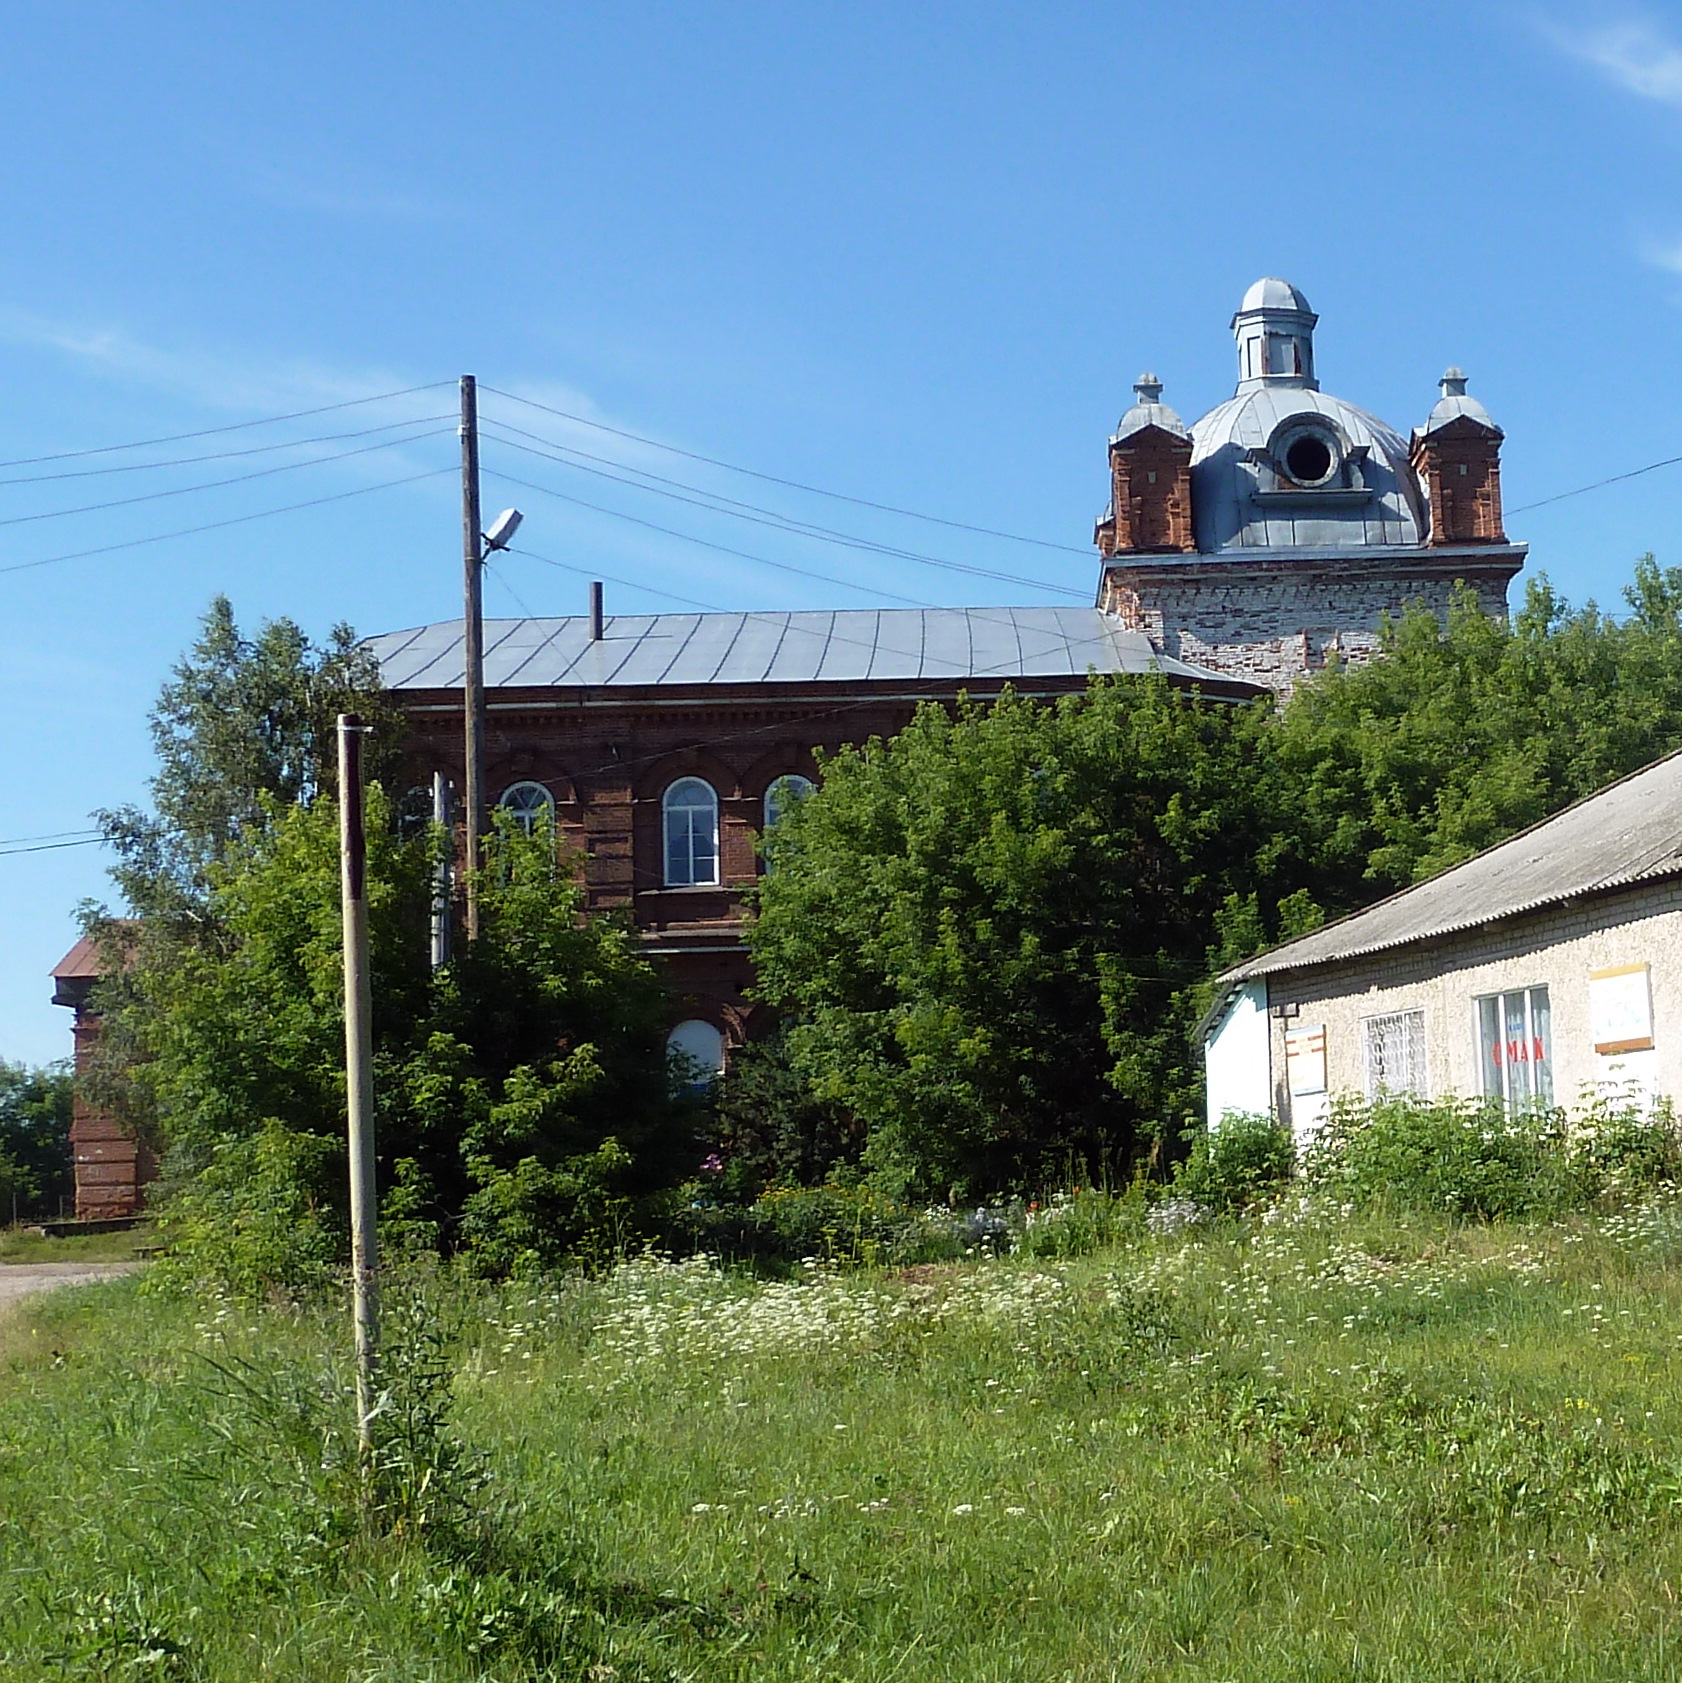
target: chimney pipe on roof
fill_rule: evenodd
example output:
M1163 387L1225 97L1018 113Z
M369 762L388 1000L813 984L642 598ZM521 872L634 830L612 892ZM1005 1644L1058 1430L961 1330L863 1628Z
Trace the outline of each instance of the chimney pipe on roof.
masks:
M592 581L590 585L589 609L590 627L590 637L592 641L599 641L604 638L603 584L599 581Z

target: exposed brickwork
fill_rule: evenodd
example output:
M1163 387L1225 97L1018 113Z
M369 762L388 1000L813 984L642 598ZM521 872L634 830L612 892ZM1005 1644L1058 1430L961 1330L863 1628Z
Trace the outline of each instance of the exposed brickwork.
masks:
M1097 527L1096 541L1105 558L1119 553L1191 551L1194 547L1190 471L1192 440L1151 425L1111 444L1112 514Z
M70 1137L75 1190L76 1219L106 1219L136 1215L144 1207L146 1186L157 1177L157 1164L153 1153L111 1116L87 1102L83 1085L100 1037L100 1019L86 1008L94 975L89 965L91 946L79 942L67 964L81 956L74 968L63 968L56 976L56 1002L72 1006L76 1014L73 1026L75 1089Z
M1502 434L1464 416L1413 442L1413 463L1427 491L1431 547L1505 542L1501 501L1499 452Z
M1249 561L1230 553L1154 564L1147 558L1114 560L1105 568L1098 605L1149 636L1164 654L1288 692L1301 677L1334 661L1361 663L1377 651L1382 620L1416 601L1444 617L1458 582L1472 587L1485 613L1504 619L1508 584L1521 565L1520 553L1497 554L1381 551L1368 555L1301 555Z

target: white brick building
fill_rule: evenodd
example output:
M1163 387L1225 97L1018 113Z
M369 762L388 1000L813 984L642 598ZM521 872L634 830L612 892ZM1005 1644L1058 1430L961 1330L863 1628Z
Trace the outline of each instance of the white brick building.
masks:
M1536 1102L1572 1105L1599 1090L1682 1100L1682 755L1672 755L1438 877L1225 972L1219 1001L1204 1023L1209 1120L1233 1110L1270 1112L1302 1136L1315 1130L1335 1093L1493 1096L1515 1106Z

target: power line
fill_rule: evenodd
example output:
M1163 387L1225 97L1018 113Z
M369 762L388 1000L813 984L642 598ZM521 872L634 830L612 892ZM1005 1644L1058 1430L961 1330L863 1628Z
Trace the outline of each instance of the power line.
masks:
M954 529L1037 547L1089 556L1087 549L952 520L771 475L687 450L489 386L480 387L485 391L577 424L691 460L798 491Z
M51 842L73 837L78 838L84 837L98 839L104 832L93 828L84 827L71 831L46 833L27 837L0 839L0 848L9 848L31 843Z
M618 483L779 531L990 580L1082 598L1086 592L1041 580L1033 580L897 547L782 515L778 512L674 481L646 484L493 434L496 441L516 450ZM574 451L564 445L554 447L599 462L609 460ZM642 474L645 479L659 478L636 468L626 468L629 473ZM510 431L523 431L495 421L491 425ZM540 435L522 433L528 439ZM620 463L608 463L615 467L626 467Z
M484 472L491 477L580 507L634 524L672 538L816 581L874 596L884 596L891 600L913 607L931 607L935 604L903 596L747 552L688 534L527 481L487 467Z
M243 483L300 469L343 461L357 456L443 435L448 429L435 428L431 431L412 434L297 462L282 463L217 480L134 495L97 504L9 517L0 520L0 527L34 523L145 503Z
M1661 460L1648 465L1570 490L1506 511L1506 515L1516 515L1566 500L1618 483L1633 479L1663 468L1682 463L1682 455Z
M388 401L437 389L455 383L445 380L289 413L265 417L250 421L127 443L27 458L0 460L0 469L96 456L225 434L370 404Z
M279 507L227 518L184 529L0 567L0 575L100 556L195 535L411 484L458 471L454 466L450 466Z
M103 840L103 836L92 836L77 840L45 843L27 846L9 847L0 845L0 857L27 854L99 844Z
M587 578L616 584L622 587L709 612L729 612L718 604L700 601L610 575L593 568L585 568L559 561L521 546L510 546L508 552Z
M59 473L20 476L0 480L0 486L31 484L179 467L293 449L363 437L400 428L454 420L453 414L439 414L383 424L349 432L298 439L165 460L122 464L97 468L71 470Z

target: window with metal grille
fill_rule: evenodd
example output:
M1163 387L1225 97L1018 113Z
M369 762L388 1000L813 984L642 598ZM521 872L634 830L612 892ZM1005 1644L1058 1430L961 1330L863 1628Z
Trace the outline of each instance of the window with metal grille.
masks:
M1536 986L1476 999L1482 1088L1486 1096L1500 1099L1509 1110L1553 1103L1551 1028L1551 1010L1547 986Z
M1367 1094L1370 1101L1387 1096L1426 1096L1424 1012L1406 1011L1367 1018L1364 1022L1366 1059Z

